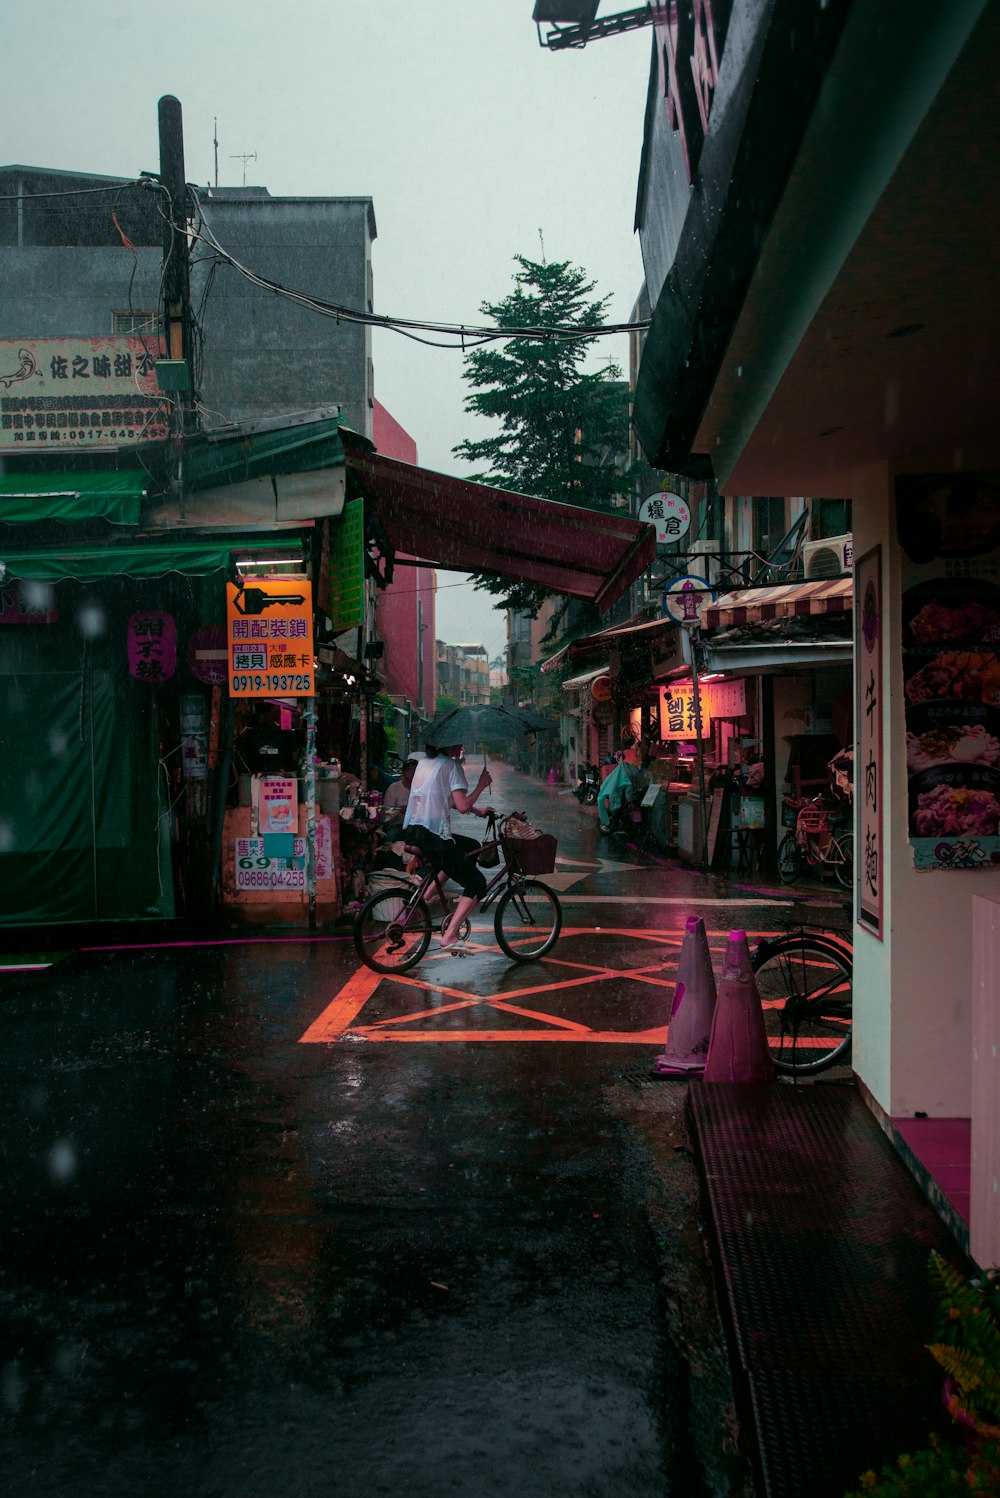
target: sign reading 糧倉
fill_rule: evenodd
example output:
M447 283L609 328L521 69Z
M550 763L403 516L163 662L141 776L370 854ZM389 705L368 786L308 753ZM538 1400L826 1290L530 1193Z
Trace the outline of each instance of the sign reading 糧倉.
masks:
M163 350L159 337L130 337L0 340L0 452L38 453L116 450L120 446L168 439L169 404L158 388L154 367Z
M283 576L246 579L239 585L227 584L227 643L229 692L234 697L313 696L315 685L311 583L308 579Z
M857 842L855 854L856 922L879 938L883 937L883 904L882 871L883 856L882 651L881 547L875 547L858 560L855 583L855 645L858 739L858 760L854 776L854 793L857 806Z
M693 684L690 680L672 684L661 689L660 702L660 738L665 741L672 740L689 741L698 738ZM701 708L701 739L711 737L711 716L702 693Z
M639 507L638 520L655 525L657 545L674 543L686 536L690 527L691 513L687 504L679 495L666 491L650 495Z

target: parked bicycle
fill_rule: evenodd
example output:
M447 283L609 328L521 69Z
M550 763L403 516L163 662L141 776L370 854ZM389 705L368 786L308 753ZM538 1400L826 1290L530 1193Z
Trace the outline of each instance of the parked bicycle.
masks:
M515 962L540 960L554 946L562 926L562 910L556 893L533 875L554 870L556 839L547 835L530 838L514 836L512 826L517 814L501 815L491 808L487 810L487 837L474 854L481 867L495 867L503 853L504 862L490 881L478 909L485 910L496 900L494 931L499 948ZM445 876L426 866L416 884L397 884L372 894L358 913L353 930L355 949L367 966L380 973L403 973L417 964L426 953L434 930L440 931L447 919L451 903L444 890ZM459 932L460 943L467 940L471 927L467 920ZM440 913L433 918L428 902L435 899Z
M848 1059L851 1049L853 950L847 933L829 925L801 923L778 935L760 938L752 954L753 969L762 1004L772 1062L780 1073L796 1076L811 1076Z
M783 883L792 883L800 876L806 866L818 869L822 874L829 870L843 888L851 888L853 880L853 834L849 826L849 812L829 805L821 795L802 804L797 812L795 829L787 834L778 847L778 873Z

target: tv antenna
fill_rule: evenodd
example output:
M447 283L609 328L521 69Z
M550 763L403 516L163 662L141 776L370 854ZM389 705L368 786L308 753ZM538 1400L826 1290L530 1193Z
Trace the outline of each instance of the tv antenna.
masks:
M243 180L242 185L246 187L246 163L251 160L256 161L257 157L257 152L252 153L234 153L230 155L230 159L240 159L243 163Z
M214 119L214 135L213 139L214 151L214 184L217 189L218 186L218 149L219 143L217 125L217 116Z

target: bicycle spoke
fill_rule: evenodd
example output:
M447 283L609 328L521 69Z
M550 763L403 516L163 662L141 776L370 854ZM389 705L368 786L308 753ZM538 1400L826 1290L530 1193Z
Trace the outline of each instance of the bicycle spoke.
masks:
M354 944L359 955L367 965L380 972L389 973L406 970L420 960L429 946L431 931L430 916L423 902L411 903L414 891L410 888L401 886L377 893L368 900L357 917L354 928Z
M772 1058L778 1070L794 1074L820 1071L846 1055L850 1045L852 1014L852 991L849 954L829 942L805 934L769 944L755 963L757 987L760 994Z

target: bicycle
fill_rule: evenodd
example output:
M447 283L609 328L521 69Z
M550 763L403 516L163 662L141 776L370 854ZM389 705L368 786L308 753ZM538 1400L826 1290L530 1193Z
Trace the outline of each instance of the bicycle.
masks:
M752 954L752 965L762 1004L770 1053L777 1072L794 1076L812 1076L848 1059L851 1047L853 951L848 935L834 927L800 924L775 937L761 937Z
M830 868L841 887L851 889L853 878L853 832L843 827L844 813L823 804L823 798L819 796L802 804L797 812L795 829L787 834L778 847L778 873L782 883L793 883L801 874L804 864L824 871Z
M562 909L556 894L532 874L554 869L556 840L549 836L527 839L513 837L508 829L516 814L501 815L491 808L487 810L487 840L470 855L489 868L503 852L505 862L489 882L478 908L484 910L497 900L493 929L500 949L515 962L530 962L544 957L556 943L562 926ZM380 973L403 973L416 965L427 951L433 930L440 930L450 911L441 873L427 866L416 884L395 885L371 895L356 916L353 931L355 950L367 966ZM436 894L443 912L436 928L426 900ZM464 944L472 927L467 919L459 932L459 941Z

